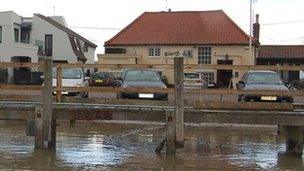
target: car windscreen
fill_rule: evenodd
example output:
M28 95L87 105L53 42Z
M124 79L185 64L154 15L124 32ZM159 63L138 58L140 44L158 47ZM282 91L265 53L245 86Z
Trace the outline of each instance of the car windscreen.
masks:
M160 81L160 78L156 71L142 70L131 70L126 72L124 80L127 81Z
M260 72L262 73L252 73L248 74L247 81L248 84L283 84L278 74L274 73L266 73Z
M79 68L66 68L62 69L62 78L65 79L81 79L82 77L82 70ZM56 78L56 68L53 68L52 72L53 71L53 72L52 75L53 73L53 78Z

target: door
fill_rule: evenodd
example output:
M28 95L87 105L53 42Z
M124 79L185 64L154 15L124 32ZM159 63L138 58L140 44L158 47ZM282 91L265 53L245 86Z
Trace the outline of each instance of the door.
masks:
M218 70L217 71L217 83L219 87L228 87L231 79L232 79L232 70L224 70L220 69ZM233 64L233 60L218 60L217 63L219 65L231 65Z

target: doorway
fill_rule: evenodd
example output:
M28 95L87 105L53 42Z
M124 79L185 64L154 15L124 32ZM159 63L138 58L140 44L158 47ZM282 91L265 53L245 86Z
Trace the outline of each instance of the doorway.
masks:
M217 83L219 87L223 87L227 88L229 85L231 78L232 80L232 75L233 71L231 70L224 70L220 69L218 70L217 71ZM217 60L217 64L220 65L231 65L233 64L233 60L229 60L223 59L225 60Z

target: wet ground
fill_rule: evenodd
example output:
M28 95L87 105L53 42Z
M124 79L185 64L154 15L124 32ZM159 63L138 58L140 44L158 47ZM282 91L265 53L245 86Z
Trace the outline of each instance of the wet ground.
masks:
M0 121L0 169L11 170L82 170L289 170L303 170L304 166L304 160L284 154L285 148L284 138L277 137L277 132L275 127L263 127L215 126L211 127L201 126L186 126L185 135L186 135L185 148L178 150L176 158L165 157L165 154L159 155L155 154L154 150L158 143L165 137L164 132L164 126L161 124L141 124L131 123L125 124L117 123L95 122L86 122L76 123L76 128L70 128L68 123L61 123L58 128L57 141L57 151L39 150L34 150L34 137L25 137L25 122L15 121Z

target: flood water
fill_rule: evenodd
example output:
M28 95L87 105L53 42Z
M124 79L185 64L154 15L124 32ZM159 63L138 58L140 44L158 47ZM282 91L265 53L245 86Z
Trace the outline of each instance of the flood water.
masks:
M272 127L247 127L225 126L227 127L186 126L185 135L185 148L178 150L176 158L168 157L164 154L160 155L155 154L154 150L158 143L165 137L164 126L160 124L138 124L130 123L126 124L116 123L92 122L77 122L75 128L70 128L68 123L62 121L58 127L57 140L57 147L56 151L41 150L34 150L34 138L25 136L25 122L15 121L0 121L0 170L68 170L289 170L303 170L304 166L304 160L288 155L284 154L285 148L285 139L277 136L276 128Z

